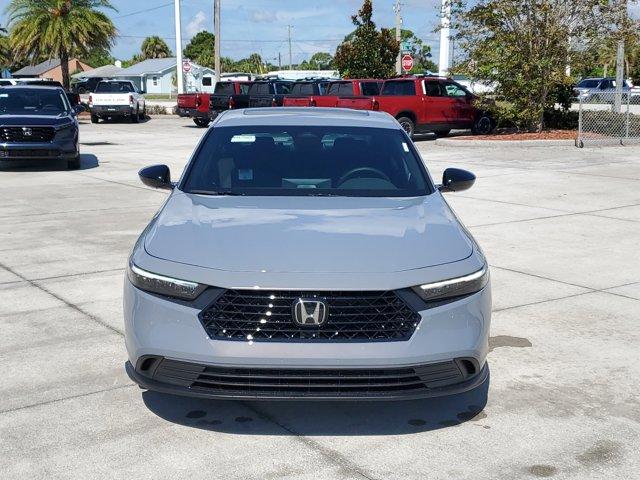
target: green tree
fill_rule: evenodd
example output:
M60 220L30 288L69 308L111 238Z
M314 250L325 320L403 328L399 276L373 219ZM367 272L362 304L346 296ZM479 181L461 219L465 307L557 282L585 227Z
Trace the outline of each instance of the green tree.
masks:
M425 71L429 71L433 72L438 71L438 67L432 60L431 47L425 44L421 39L417 37L413 31L406 29L401 29L401 40L409 44L409 52L412 56L414 60L414 66L410 73L424 73Z
M165 58L170 57L173 55L171 50L164 40L157 36L151 36L144 39L141 46L142 58L146 59Z
M111 65L115 63L115 58L111 54L110 50L106 48L102 47L97 47L90 49L83 59L86 63L92 67L95 68L107 65Z
M308 62L308 64L311 70L328 70L333 68L333 58L330 53L326 52L315 52L311 57Z
M116 35L116 29L109 17L99 9L114 9L108 0L11 0L6 10L9 18L10 42L13 53L16 57L28 58L34 63L43 56L60 58L64 88L68 89L70 84L68 61L73 56L83 57L94 47L110 48Z
M399 50L399 45L391 31L384 28L378 30L372 19L373 9L371 0L364 0L363 5L356 15L352 16L352 21L356 28L352 35L347 37L338 47L334 59L334 64L343 76L354 78L358 77L367 78L387 78L393 76L395 72L395 63Z
M0 35L0 67L4 68L10 66L11 62L9 39L6 35Z
M456 68L457 72L466 74L477 80L491 82L497 85L496 94L504 100L502 113L522 128L539 131L544 128L544 112L553 109L557 99L554 93L566 91L572 80L566 76L566 65L573 65L591 49L598 38L607 34L604 30L615 24L616 16L613 0L476 0L467 4L467 0L451 0L453 14L452 25L456 32L456 48L465 58Z
M205 67L214 68L215 42L215 35L207 31L200 31L190 41L183 51L184 56Z

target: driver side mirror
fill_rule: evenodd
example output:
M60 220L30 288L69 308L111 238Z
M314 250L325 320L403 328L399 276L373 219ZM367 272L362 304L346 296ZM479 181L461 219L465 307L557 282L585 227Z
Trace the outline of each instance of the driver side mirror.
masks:
M473 185L476 179L475 175L473 173L466 170L454 168L447 168L443 174L442 184L437 187L442 192L454 192L467 190Z
M143 184L153 188L166 189L170 190L174 188L174 185L171 181L169 167L161 164L159 165L154 165L143 168L138 173L139 177Z
M76 104L78 105L74 105L72 108L73 113L77 115L85 111L86 110L84 105L82 104Z

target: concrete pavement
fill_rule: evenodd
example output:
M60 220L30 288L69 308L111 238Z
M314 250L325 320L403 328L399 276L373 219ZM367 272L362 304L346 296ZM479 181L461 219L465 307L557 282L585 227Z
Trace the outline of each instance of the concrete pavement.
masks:
M122 370L126 355L122 336L121 283L127 255L136 238L167 194L144 187L137 179L137 169L151 163L168 163L177 178L202 132L187 120L157 117L140 125L82 123L83 170L73 172L48 164L0 170L0 364L0 470L3 478L59 478L390 479L637 478L639 469L640 403L638 394L640 298L640 147L577 149L573 147L448 148L427 140L418 144L436 181L447 166L467 167L479 176L473 189L446 197L483 247L491 264L494 295L490 389L442 399L395 403L331 403L220 402L170 397L137 389Z

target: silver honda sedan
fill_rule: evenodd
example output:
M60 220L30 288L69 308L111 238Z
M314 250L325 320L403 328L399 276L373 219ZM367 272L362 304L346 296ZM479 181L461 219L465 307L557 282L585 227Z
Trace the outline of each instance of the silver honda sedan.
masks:
M178 183L171 182L168 166L154 165L140 171L141 180L149 186L171 190L169 198L138 239L130 257L124 287L124 310L129 376L143 388L175 394L211 398L316 399L408 399L453 394L479 387L488 381L487 353L491 310L491 295L488 265L482 251L448 205L441 193L468 189L476 178L469 172L453 168L445 170L441 185L433 182L415 146L394 118L385 113L324 108L268 108L228 111L218 117L200 141Z

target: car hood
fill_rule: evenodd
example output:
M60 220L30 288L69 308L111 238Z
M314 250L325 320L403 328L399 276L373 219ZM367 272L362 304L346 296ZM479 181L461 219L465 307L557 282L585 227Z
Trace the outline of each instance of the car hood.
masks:
M70 123L72 117L68 115L55 116L51 115L20 115L2 114L0 117L0 126L22 126L26 125L31 126L57 126Z
M145 251L150 255L165 260L214 269L239 272L375 273L404 271L455 262L469 257L473 251L473 244L440 194L410 198L302 197L259 197L191 195L179 192L172 195L152 223L144 238Z

